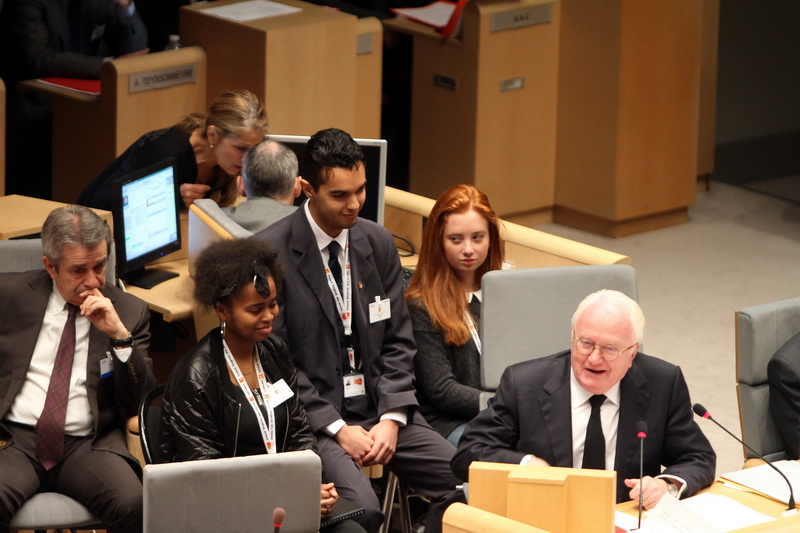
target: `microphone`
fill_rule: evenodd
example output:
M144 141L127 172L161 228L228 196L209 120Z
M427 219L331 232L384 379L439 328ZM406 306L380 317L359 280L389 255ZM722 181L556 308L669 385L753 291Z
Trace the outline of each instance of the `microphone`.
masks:
M643 509L643 493L641 485L641 481L643 478L643 460L644 440L647 435L647 425L645 421L642 420L637 423L637 437L640 442L640 459L639 463L640 477L639 475L640 483L640 490L638 506L638 524L637 529L641 529L641 521Z
M273 515L274 533L279 533L283 523L286 514L285 510L281 507L274 508Z
M787 511L791 511L796 509L794 496L792 486L785 474L775 467L772 462L768 460L723 426L719 422L712 418L709 412L699 403L695 403L692 408L694 413L703 418L710 420L762 460L780 475L786 482L789 488L790 498L789 496Z

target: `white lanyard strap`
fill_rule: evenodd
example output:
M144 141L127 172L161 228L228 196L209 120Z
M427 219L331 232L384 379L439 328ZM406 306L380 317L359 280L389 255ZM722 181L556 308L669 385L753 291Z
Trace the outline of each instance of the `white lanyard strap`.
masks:
M345 266L343 270L342 291L344 294L340 293L338 286L328 266L324 268L329 287L334 298L339 316L342 322L346 336L351 336L352 332L352 306L351 283L349 256L349 242L345 247Z
M470 312L466 310L465 315L465 321L480 356L482 353L482 346L481 341L479 337L478 331L473 320Z
M258 356L254 354L254 364L264 408L267 413L268 421L265 421L264 417L253 392L249 386L224 339L222 339L223 349L227 364L254 412L258 421L259 427L267 453L277 453L275 446L276 438L275 419L274 410L271 406L269 399L269 384L266 379L266 375L261 364Z

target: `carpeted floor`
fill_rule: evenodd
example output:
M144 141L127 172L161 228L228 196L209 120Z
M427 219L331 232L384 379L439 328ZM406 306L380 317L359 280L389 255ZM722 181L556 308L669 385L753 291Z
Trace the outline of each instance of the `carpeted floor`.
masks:
M800 174L796 174L787 176L743 182L738 186L748 189L763 193L793 202L800 203Z
M690 221L683 225L617 239L604 237L555 224L540 225L537 229L628 255L637 271L640 301L647 319L644 341L647 352L680 365L687 379L693 402L703 403L714 417L736 434L740 434L735 386L734 311L740 308L800 296L800 204L743 188L712 181L709 190L698 193L695 205L690 208ZM743 460L742 447L710 422L699 420L718 455L718 473L739 469Z

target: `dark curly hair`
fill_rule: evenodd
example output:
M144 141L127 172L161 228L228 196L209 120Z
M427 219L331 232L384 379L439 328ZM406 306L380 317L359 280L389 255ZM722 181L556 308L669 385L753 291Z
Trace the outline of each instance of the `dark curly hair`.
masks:
M194 299L201 305L213 307L219 303L225 303L232 295L237 293L248 283L252 283L256 272L265 277L272 277L277 290L281 287L284 277L284 270L279 260L277 251L269 244L263 241L252 239L236 239L219 241L211 244L200 253L195 263L194 286Z
M329 128L318 132L311 136L307 143L301 164L301 175L312 187L316 191L331 178L334 168L341 168L349 170L353 170L361 166L365 166L366 158L360 146L348 133L336 128Z

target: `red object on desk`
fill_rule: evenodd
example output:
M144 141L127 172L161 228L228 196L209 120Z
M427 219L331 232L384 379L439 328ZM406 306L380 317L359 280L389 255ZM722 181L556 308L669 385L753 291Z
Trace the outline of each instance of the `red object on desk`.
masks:
M46 78L41 78L41 81L52 85L79 92L96 96L101 94L101 80L97 79L64 78L58 77L48 77Z

